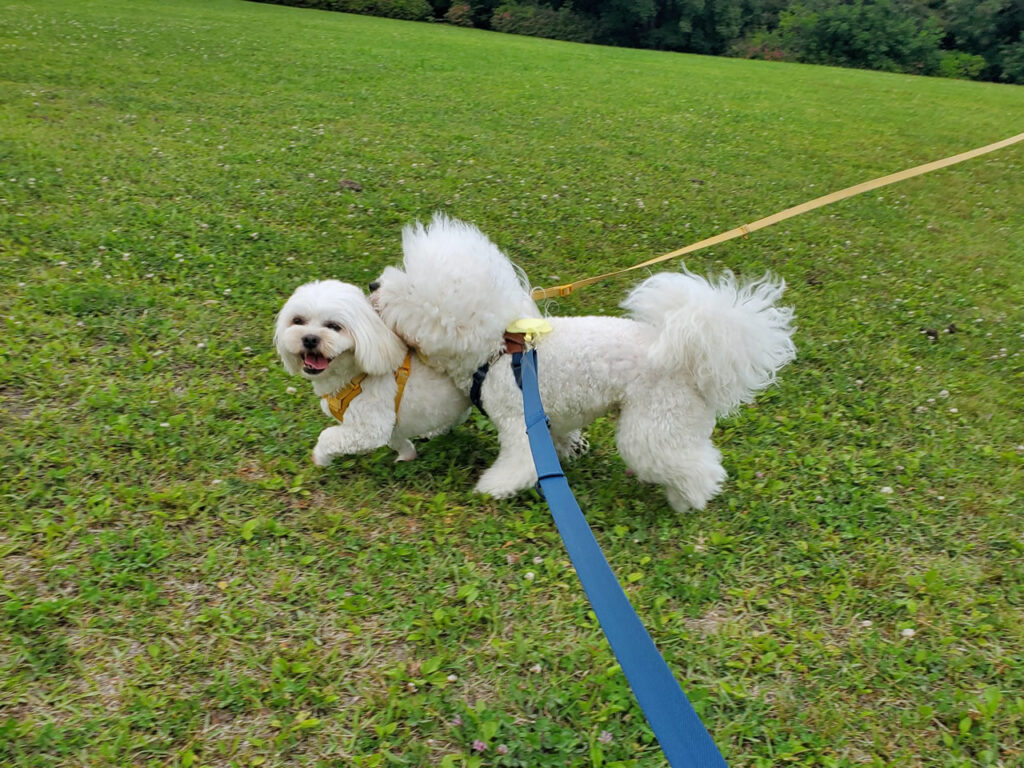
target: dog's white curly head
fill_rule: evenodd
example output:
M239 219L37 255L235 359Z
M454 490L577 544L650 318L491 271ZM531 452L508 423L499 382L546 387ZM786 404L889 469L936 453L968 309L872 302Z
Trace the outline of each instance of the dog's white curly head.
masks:
M405 228L402 233L403 263L401 268L388 267L373 285L372 301L378 312L391 329L430 358L431 362L458 381L467 376L501 347L504 329L518 318L539 316L539 312L530 295L528 281L491 240L473 225L436 213L427 227L418 222Z
M334 366L342 365L351 368L353 362L360 371L373 375L380 375L391 372L400 366L406 353L406 346L382 321L370 304L366 295L356 286L336 280L310 282L299 287L287 301L278 314L275 326L274 343L285 369L294 374L301 374L310 379L317 379Z

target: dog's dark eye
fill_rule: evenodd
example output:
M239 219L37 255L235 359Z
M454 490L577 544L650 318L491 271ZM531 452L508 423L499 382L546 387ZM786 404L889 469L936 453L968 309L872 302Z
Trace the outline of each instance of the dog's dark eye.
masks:
M305 319L298 316L293 318L292 323L294 325L298 325L300 326L305 325Z
M340 332L344 327L338 323L332 321L325 324L325 327L335 332Z

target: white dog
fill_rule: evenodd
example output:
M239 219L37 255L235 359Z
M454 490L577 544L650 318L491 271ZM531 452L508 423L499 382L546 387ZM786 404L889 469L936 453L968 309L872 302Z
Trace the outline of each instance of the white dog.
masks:
M622 305L632 317L549 317L553 330L536 341L541 396L557 448L564 457L576 454L585 444L578 431L609 410L618 409L617 446L622 458L641 480L661 484L675 510L702 509L727 478L711 436L717 415L727 413L773 382L777 371L794 358L790 308L774 306L785 286L769 276L741 285L730 272L712 281L685 272L656 274L634 288ZM500 456L480 478L475 490L502 498L534 485L537 479L525 429L522 396L515 382L502 335L516 319L541 317L524 277L486 236L472 226L437 214L428 228L416 223L403 231L403 268L388 268L371 287L371 300L386 323L437 368L449 375L463 393L471 390L475 372L490 364L479 392L483 408L498 429Z
M324 467L336 456L364 452L386 445L398 452L397 461L413 460L417 453L409 438L433 436L445 431L465 417L470 405L467 396L453 385L451 379L424 365L380 319L359 287L329 279L300 286L284 305L276 319L274 342L285 368L310 380L325 413L340 422L322 431L313 452L313 462Z

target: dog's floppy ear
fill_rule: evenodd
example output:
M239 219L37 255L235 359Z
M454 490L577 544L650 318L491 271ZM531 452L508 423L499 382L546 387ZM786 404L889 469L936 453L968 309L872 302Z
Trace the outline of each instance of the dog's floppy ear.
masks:
M273 338L273 343L285 369L289 374L298 375L301 370L300 361L299 357L286 351L283 345L282 333L285 326L285 316L291 312L287 303L278 314L275 320L275 328Z
M366 300L353 308L347 328L354 340L353 354L360 369L371 375L380 375L394 372L402 363L407 352L407 347L397 335L388 328Z

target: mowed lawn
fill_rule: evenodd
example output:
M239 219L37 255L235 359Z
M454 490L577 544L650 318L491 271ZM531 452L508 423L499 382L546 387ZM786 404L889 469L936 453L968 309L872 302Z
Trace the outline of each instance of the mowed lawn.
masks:
M497 450L493 431L481 416L426 444L418 461L396 466L386 449L315 469L308 454L325 420L308 385L285 375L271 347L273 315L297 284L328 276L362 284L399 259L400 227L439 209L477 224L542 286L629 265L840 188L1024 131L1022 87L588 46L228 0L6 0L0 7L0 764L7 766L562 766L651 768L666 765L594 620L542 500L533 493L498 502L470 492ZM676 515L658 492L628 476L614 449L614 415L593 425L590 453L569 467L569 479L617 575L731 766L1019 766L1024 764L1024 308L1024 144L832 206L688 258L691 270L783 275L797 316L799 357L754 405L721 422L716 434L731 480L703 513ZM632 279L618 277L547 306L552 314L614 313Z

